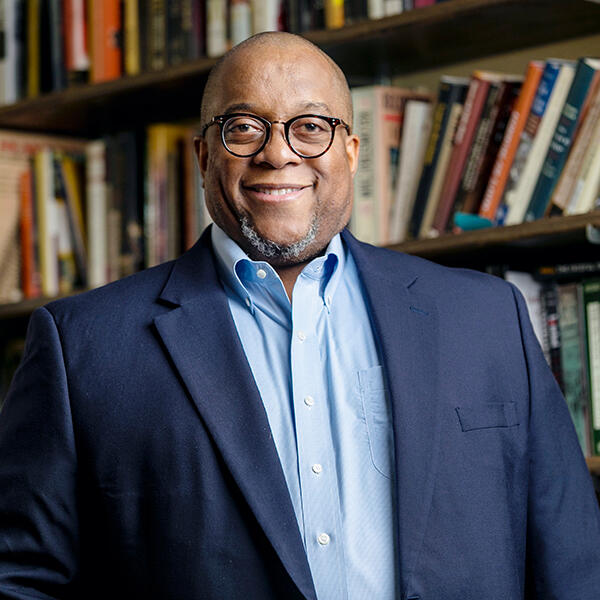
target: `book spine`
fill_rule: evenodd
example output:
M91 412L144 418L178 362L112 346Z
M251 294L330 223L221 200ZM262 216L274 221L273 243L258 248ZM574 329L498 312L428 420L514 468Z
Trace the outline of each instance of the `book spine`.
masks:
M494 221L507 182L512 164L516 154L520 138L532 106L544 69L543 63L536 61L531 61L528 66L521 92L507 124L505 133L484 194L478 215Z
M553 282L544 284L541 291L541 300L544 317L544 334L545 342L544 346L547 350L548 356L548 361L555 378L562 390L563 388L561 354L561 343L559 327L558 296L557 285Z
M64 57L64 28L62 4L61 0L50 0L49 5L50 58L52 83L52 91L58 91L66 88L67 82L67 76Z
M121 45L122 31L120 5L119 0L91 0L92 4L93 31L92 42L92 65L91 78L92 82L101 82L119 78L121 74L122 60L122 49Z
M231 41L232 45L236 45L251 36L252 32L252 17L250 1L248 0L232 0L230 4L230 17Z
M354 120L354 130L361 140L361 149L358 170L355 176L354 185L354 201L351 222L351 229L358 238L369 243L375 243L379 236L378 226L379 222L377 205L376 161L381 160L380 156L376 156L376 103L375 96L367 90L358 89L352 90L355 115Z
M566 209L574 190L578 175L583 163L586 152L592 142L592 138L600 118L600 86L597 87L594 94L594 99L585 116L574 141L563 170L552 196L547 214L562 214Z
M163 69L167 66L167 8L165 4L166 0L149 0L148 9L146 13L147 25L147 44L148 50L147 65L149 69L155 71Z
M41 67L40 62L40 30L41 26L40 19L40 0L27 0L27 16L26 20L27 26L27 97L37 97L40 93L40 71Z
M458 127L455 136L452 153L440 199L432 227L434 236L443 233L446 229L463 172L468 152L490 88L490 82L475 76L471 81Z
M333 29L343 27L344 23L344 4L343 0L325 0L325 24L327 29Z
M587 414L588 403L586 393L585 379L587 374L584 368L585 356L581 351L582 347L580 335L579 313L578 284L573 283L558 286L558 301L560 345L563 385L563 391L582 451L587 457L592 453L589 444L589 434L587 428Z
M106 174L106 147L104 141L98 140L89 143L86 149L86 204L89 270L89 286L93 288L103 285L108 282L107 273L107 205Z
M569 150L578 121L581 109L586 98L595 70L583 60L580 60L568 95L554 133L536 185L525 216L525 220L529 221L537 219L543 216L563 167Z
M389 16L402 13L404 8L403 4L403 0L384 0L384 15Z
M171 66L178 65L186 60L186 42L182 16L183 12L183 0L170 0L166 3L166 35L167 57L167 64Z
M10 104L15 102L19 99L18 90L18 54L19 50L18 46L17 29L17 1L5 1L4 12L5 15L4 26L5 53L4 58L4 76L2 80L3 88L3 103Z
M31 170L26 170L21 176L19 184L20 192L20 205L21 209L20 218L21 266L21 272L22 290L25 298L34 298L39 296L41 292L39 284L39 274L37 262L35 231L34 203L32 173Z
M139 4L138 0L124 0L124 13L123 11L124 21L123 27L124 35L124 72L128 75L135 75L141 72L140 53L140 31Z
M558 74L543 105L541 119L534 114L529 114L532 118L527 121L511 172L511 180L515 180L515 187L507 186L501 208L502 214L497 215L496 220L498 224L517 224L522 222L532 193L543 163L544 157L574 74L573 65L566 63L558 65ZM538 92L549 82L543 76ZM537 113L537 96L531 111Z
M368 9L368 15L369 19L377 19L381 18L385 15L384 0L369 0L367 5Z
M206 0L206 46L207 56L214 57L224 54L227 50L227 4L225 0Z
M89 48L88 31L86 13L86 5L85 0L64 0L63 7L63 18L65 30L65 61L67 73L67 78L70 83L83 83L87 81L91 63L90 61Z
M583 301L585 310L586 336L588 355L588 377L591 417L591 428L592 450L593 455L600 455L600 280L588 280L583 283Z
M206 3L202 0L192 0L191 9L192 7L192 25L191 38L190 59L196 59L206 55Z
M600 193L600 122L582 162L581 173L575 187L572 201L576 204L572 214L581 214L600 207L599 199Z

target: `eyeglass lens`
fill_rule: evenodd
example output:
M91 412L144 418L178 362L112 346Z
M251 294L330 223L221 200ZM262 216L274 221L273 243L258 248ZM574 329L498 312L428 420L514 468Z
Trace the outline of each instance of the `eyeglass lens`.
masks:
M319 117L312 116L297 118L290 123L289 130L289 143L295 152L307 157L319 155L326 150L331 141L334 130L326 120ZM249 156L258 151L264 142L268 128L263 122L249 116L237 116L229 119L223 124L223 138L228 149L240 156Z

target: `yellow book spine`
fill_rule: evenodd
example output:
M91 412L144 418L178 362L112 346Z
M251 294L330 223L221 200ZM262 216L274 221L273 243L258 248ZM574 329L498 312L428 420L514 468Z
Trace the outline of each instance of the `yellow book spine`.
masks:
M134 75L140 73L140 46L139 21L138 0L125 0L124 7L124 23L125 71L127 75Z
M325 23L327 29L332 29L344 27L344 4L343 0L325 0Z

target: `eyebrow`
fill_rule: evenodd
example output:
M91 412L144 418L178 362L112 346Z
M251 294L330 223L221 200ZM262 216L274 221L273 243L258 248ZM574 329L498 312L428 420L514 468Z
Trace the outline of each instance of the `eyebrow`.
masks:
M229 114L239 112L248 112L256 114L260 114L259 113L252 104L246 103L235 103L237 104L230 105L226 108L223 114ZM318 102L310 102L303 105L299 110L298 114L304 111L310 112L311 111L318 111L328 115L332 112L326 103Z

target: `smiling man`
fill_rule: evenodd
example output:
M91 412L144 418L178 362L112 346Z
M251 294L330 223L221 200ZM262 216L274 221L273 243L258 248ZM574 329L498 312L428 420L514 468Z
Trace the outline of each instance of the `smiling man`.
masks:
M0 598L169 599L451 600L596 599L600 591L600 516L591 483L565 403L535 339L523 299L512 285L480 273L447 269L413 257L359 243L347 231L360 140L352 133L351 97L341 70L313 44L287 33L258 35L231 50L214 68L207 82L201 112L203 128L195 145L214 224L183 257L81 296L51 303L32 315L25 356L0 414Z

